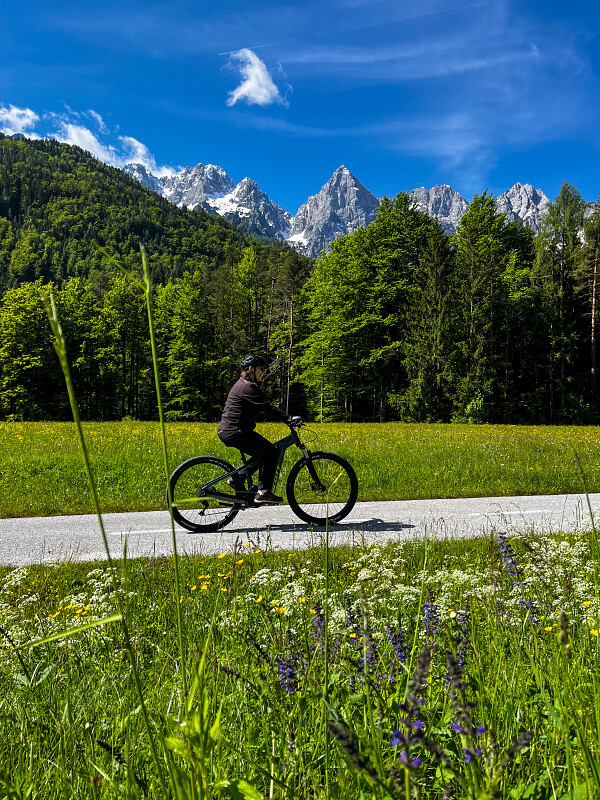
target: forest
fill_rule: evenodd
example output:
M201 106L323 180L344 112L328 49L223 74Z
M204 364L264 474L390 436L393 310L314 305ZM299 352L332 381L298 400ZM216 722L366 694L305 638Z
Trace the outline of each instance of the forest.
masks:
M440 421L522 423L598 423L599 413L596 343L600 205L588 206L574 186L564 183L537 233L497 212L491 194L475 195L453 235L448 236L436 220L416 209L406 193L383 199L374 223L339 239L314 262L283 245L252 240L220 218L199 210L178 209L117 170L103 164L80 149L52 141L15 140L0 135L0 415L7 420L67 420L69 407L41 296L52 290L68 341L70 362L84 420L156 419L147 317L142 293L111 259L137 274L141 266L140 243L147 249L155 289L154 309L167 414L170 420L216 421L243 354L260 351L271 363L265 388L274 401L311 419L327 421Z

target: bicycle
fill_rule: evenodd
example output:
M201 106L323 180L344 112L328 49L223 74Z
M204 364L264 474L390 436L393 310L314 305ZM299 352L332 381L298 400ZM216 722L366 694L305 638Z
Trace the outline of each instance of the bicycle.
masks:
M166 494L168 508L170 487L173 518L183 528L193 533L214 532L228 525L240 511L264 506L253 502L258 487L253 483L252 476L258 469L260 462L258 458L248 459L240 450L243 462L238 468L219 457L207 455L190 458L177 467L171 476ZM288 424L291 433L273 444L279 450L274 485L276 489L286 449L296 444L303 456L292 466L286 484L287 499L293 512L304 522L319 526L340 521L349 514L356 502L358 494L358 481L355 471L349 462L337 454L324 451L311 452L301 440L297 430L304 425L299 417L294 417Z

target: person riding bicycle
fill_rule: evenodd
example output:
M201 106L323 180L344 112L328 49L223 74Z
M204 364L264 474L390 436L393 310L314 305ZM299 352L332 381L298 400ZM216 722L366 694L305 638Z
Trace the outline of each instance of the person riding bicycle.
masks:
M292 418L284 411L268 401L259 386L267 366L267 362L261 355L249 355L241 360L242 373L240 377L230 390L223 411L217 434L220 440L228 447L233 447L250 456L261 458L258 489L253 502L264 504L280 504L284 499L272 493L272 489L277 465L277 448L268 440L255 431L257 413L263 411L281 421L289 423Z

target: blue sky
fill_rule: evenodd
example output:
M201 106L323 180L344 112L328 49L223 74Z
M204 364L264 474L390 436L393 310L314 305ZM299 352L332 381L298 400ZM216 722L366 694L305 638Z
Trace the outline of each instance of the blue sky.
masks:
M292 213L344 163L375 196L391 195L419 186L448 183L468 199L487 188L496 195L518 181L532 183L554 199L564 179L576 185L587 200L596 200L600 191L600 12L594 0L537 0L481 2L464 0L300 0L296 3L170 0L164 3L33 0L27 3L3 2L0 11L0 130L57 138L81 145L113 165L140 160L159 173L202 162L221 165L235 182L248 175L274 200Z

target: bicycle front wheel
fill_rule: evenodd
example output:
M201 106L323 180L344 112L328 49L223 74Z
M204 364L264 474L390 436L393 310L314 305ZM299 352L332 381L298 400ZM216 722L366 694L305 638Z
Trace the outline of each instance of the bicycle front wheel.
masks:
M218 531L228 524L238 513L239 507L233 505L237 491L241 491L243 487L240 477L236 474L232 475L233 488L226 480L227 473L232 472L234 467L222 459L211 456L198 456L183 462L173 473L170 479L173 507L173 518L180 526L194 533L206 533ZM213 491L229 495L231 499L221 500L210 497L203 492L202 487L220 477L223 478L212 487ZM168 505L168 488L167 490L167 507Z
M358 479L352 466L346 460L334 453L319 451L310 454L309 459L302 459L295 464L289 474L286 487L288 501L291 508L298 517L306 522L317 525L325 525L327 521L338 522L348 515L356 503L358 492Z

